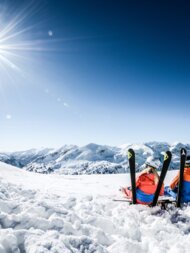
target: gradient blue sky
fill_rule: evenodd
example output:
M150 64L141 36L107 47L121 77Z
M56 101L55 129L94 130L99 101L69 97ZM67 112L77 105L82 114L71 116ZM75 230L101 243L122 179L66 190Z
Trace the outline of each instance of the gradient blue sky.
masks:
M124 1L99 0L95 1L71 0L46 0L32 1L28 8L28 1L18 0L0 0L0 32L18 12L21 17L28 12L27 16L16 29L31 28L20 35L12 39L11 43L30 40L34 50L29 51L21 50L15 50L17 57L10 58L19 69L19 72L0 61L0 150L17 150L40 147L57 147L67 144L84 145L91 142L110 145L119 145L130 142L164 141L171 142L179 141L184 142L190 142L189 126L190 122L189 111L190 101L189 97L190 91L190 5L189 1ZM41 45L35 50L35 39Z

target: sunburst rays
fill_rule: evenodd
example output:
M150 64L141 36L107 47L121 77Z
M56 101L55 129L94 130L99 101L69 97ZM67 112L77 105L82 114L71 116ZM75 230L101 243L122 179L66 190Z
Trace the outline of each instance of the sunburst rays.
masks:
M22 72L22 66L24 66L26 62L31 56L30 52L49 50L47 49L46 44L49 40L38 37L34 32L38 30L36 25L27 25L32 23L30 19L40 10L40 6L33 1L29 1L31 2L21 10L16 13L10 13L8 7L4 9L3 7L4 11L0 13L0 68L1 78L3 74L11 76L10 71Z

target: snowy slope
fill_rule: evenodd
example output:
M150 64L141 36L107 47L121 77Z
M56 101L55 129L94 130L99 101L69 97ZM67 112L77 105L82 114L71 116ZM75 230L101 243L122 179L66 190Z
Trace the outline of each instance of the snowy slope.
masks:
M0 162L0 252L13 253L45 253L50 252L55 253L119 253L124 253L128 252L135 253L150 253L154 252L159 253L172 253L189 252L190 246L190 206L186 207L182 210L170 209L170 211L161 211L159 207L151 208L139 205L130 207L127 203L112 202L113 197L119 196L118 189L120 185L124 185L129 183L129 174L105 175L82 175L78 176L70 175L61 175L51 174L47 175L28 172ZM172 171L168 173L166 181L169 182L176 173L176 171Z
M126 144L119 147L114 147L99 145L91 143L83 147L79 147L75 145L66 145L58 149L45 149L35 150L35 149L26 151L11 153L0 153L0 161L31 171L42 173L52 173L52 172L60 174L103 174L124 173L129 170L127 156L126 156L128 148L133 148L136 153L136 158L137 170L139 171L143 169L143 165L147 158L150 156L162 163L163 157L162 153L168 150L172 151L173 158L171 164L170 169L178 169L179 165L179 155L181 147L184 147L188 150L190 150L190 144L185 144L177 143L170 145L168 143L160 142L148 142L150 143L138 144Z
M53 150L51 149L29 149L31 150L16 152L10 153L5 153L1 152L0 155L0 161L4 162L8 164L22 168L23 167L30 163L30 162L35 160L39 157L49 155L47 154Z

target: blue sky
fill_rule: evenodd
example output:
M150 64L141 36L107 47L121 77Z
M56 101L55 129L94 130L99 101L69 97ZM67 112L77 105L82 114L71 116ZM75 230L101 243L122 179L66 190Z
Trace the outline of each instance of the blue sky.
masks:
M190 29L190 4L186 1L82 1L57 1L44 0L36 1L18 1L5 0L0 2L1 11L0 16L1 23L0 30L0 96L1 100L0 115L0 150L18 150L36 147L57 147L67 144L84 145L91 142L110 145L119 145L130 142L162 141L173 142L177 141L190 142L189 129L190 120L188 116L190 101L189 97L190 89L189 85ZM29 28L7 40L2 42L2 31L9 23L16 15L23 20L9 32L8 36L24 29ZM6 46L6 57L10 62L1 59L2 52L1 45ZM14 51L9 45L15 45ZM26 47L26 41L31 45Z

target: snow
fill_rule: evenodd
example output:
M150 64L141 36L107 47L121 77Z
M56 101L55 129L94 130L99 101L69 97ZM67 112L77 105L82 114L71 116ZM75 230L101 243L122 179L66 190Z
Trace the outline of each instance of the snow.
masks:
M128 164L127 153L129 148L135 149L137 170L142 171L145 162L149 157L158 163L162 163L163 159L163 154L169 149L172 153L172 161L170 165L170 169L179 169L179 160L180 148L185 147L189 153L190 149L190 145L179 143L170 144L163 142L148 142L143 144L125 144L119 147L113 147L105 145L100 145L93 143L80 147L73 145L66 145L58 149L50 149L46 148L38 150L34 149L25 151L9 153L0 153L0 161L4 162L8 164L22 168L26 170L41 173L52 173L76 175L77 174L103 174L124 173L130 170Z
M34 149L25 151L9 153L0 153L0 161L4 162L8 164L22 168L26 170L41 173L52 173L76 175L77 174L111 174L124 173L129 171L127 152L129 148L134 148L136 155L136 159L137 171L142 171L145 161L150 157L158 163L162 163L163 159L163 154L169 149L172 153L172 161L170 165L171 170L179 168L179 159L180 149L183 147L190 151L190 145L179 143L170 144L163 142L148 142L143 144L125 144L119 147L113 147L105 145L100 145L91 143L82 147L79 147L75 145L66 145L58 149L50 149L46 148L38 150Z
M114 197L120 196L119 187L129 184L129 174L85 175L74 175L40 174L29 172L0 162L0 253L44 253L48 252L57 253L121 253L130 252L135 253L140 252L144 253L161 252L168 253L189 252L190 246L190 206L183 207L182 210L170 207L168 211L163 211L159 207L151 208L140 205L130 205L125 202L116 202L112 201ZM166 183L168 184L177 171L170 171L167 176Z

